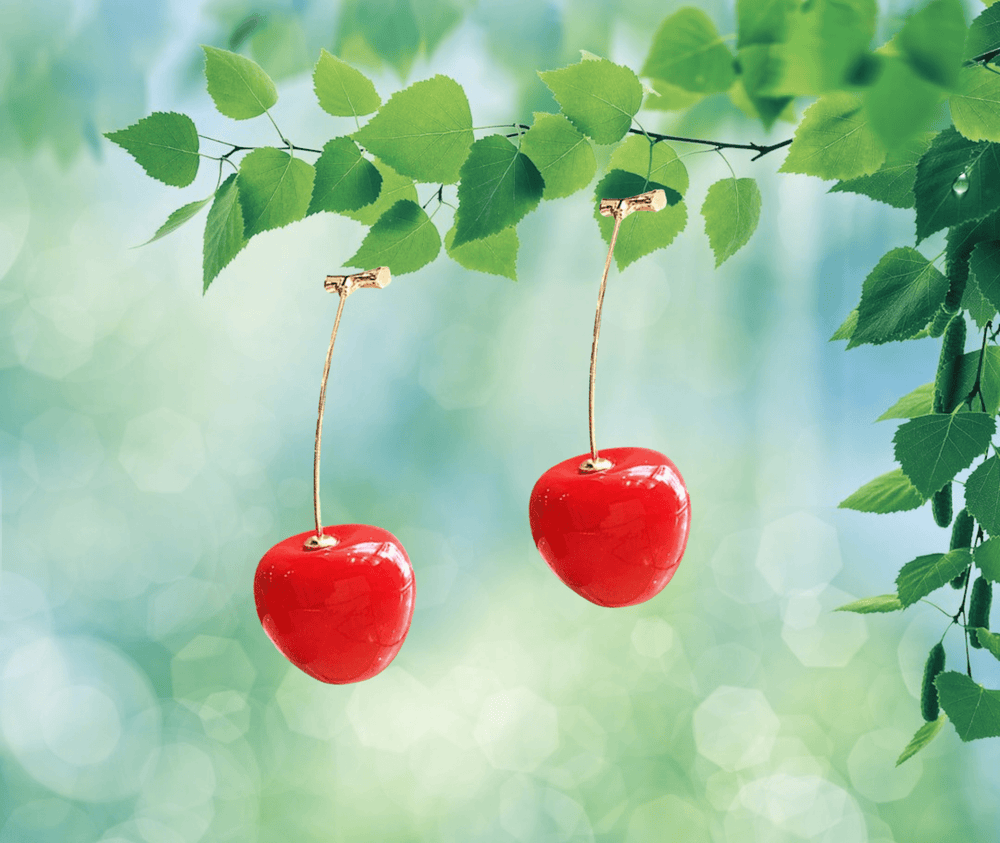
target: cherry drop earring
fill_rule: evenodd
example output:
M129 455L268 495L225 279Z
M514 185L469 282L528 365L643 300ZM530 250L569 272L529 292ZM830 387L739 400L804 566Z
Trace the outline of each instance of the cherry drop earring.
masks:
M594 327L590 372L589 407L590 452L565 460L546 471L535 484L529 501L529 519L532 535L541 556L567 586L591 602L604 607L623 607L643 602L658 594L673 577L686 546L690 523L690 504L687 490L677 467L664 454L646 448L624 447L597 450L595 428L595 387L596 361L602 309L613 252L623 219L635 211L659 212L667 204L664 190L656 190L632 197L600 200L600 214L614 217L615 222L600 287Z
M326 389L333 349L346 299L354 290L364 287L383 288L391 281L388 267L348 276L327 276L324 288L340 296L323 372L315 439L313 488L315 529L283 540L268 550L258 564L254 581L255 604L262 627L275 646L290 662L314 678L327 683L343 684L367 680L384 670L400 650L412 621L415 587L412 567L403 546L390 532L375 526L356 524L322 527L319 488L321 442Z

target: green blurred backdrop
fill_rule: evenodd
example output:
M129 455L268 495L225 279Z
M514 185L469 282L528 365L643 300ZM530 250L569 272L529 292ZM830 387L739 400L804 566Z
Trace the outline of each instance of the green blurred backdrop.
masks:
M331 375L323 471L324 521L377 523L399 536L416 569L417 607L405 647L386 672L360 686L323 686L288 665L262 633L252 604L252 572L267 547L311 526L311 458L316 394L336 302L321 284L360 243L361 226L326 213L254 239L202 297L198 224L137 251L173 209L212 190L208 173L183 194L148 180L130 158L100 136L158 109L190 113L203 133L253 143L267 133L258 124L227 124L205 95L199 43L244 51L279 80L278 120L291 138L314 147L336 131L313 104L308 71L323 46L363 66L385 98L408 81L446 72L466 88L477 125L523 120L553 104L534 72L577 60L581 47L637 68L670 4L589 0L390 0L132 3L125 0L0 1L0 787L0 843L192 843L200 841L620 841L902 843L995 839L994 742L962 746L952 730L897 770L893 762L919 724L919 672L942 625L929 609L872 619L830 611L853 597L889 591L900 563L948 541L923 511L879 518L836 510L839 500L890 465L892 428L870 422L898 396L929 379L938 354L932 342L852 350L828 342L880 254L912 237L912 217L799 176L775 176L781 153L756 161L730 154L738 174L760 178L765 198L761 227L747 248L716 272L697 218L673 245L610 277L598 374L599 442L661 449L680 466L692 494L693 528L686 557L668 589L644 606L608 611L584 602L554 578L531 545L526 506L532 483L548 466L587 449L586 382L594 303L604 255L587 194L544 205L520 227L519 283L467 272L444 259L348 306ZM718 96L684 118L652 117L647 128L737 140L766 140ZM689 156L691 210L726 167L712 154ZM724 32L733 25L729 3L702 4ZM984 660L976 676L995 687L1000 673Z

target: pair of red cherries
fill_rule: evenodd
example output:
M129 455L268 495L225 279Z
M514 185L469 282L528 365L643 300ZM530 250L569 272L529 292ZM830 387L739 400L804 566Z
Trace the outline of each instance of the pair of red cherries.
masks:
M543 559L568 587L597 606L622 607L645 602L661 591L676 571L686 546L690 522L689 497L681 475L671 460L657 451L633 446L596 451L593 432L593 379L602 300L611 256L621 219L633 210L659 210L664 201L655 192L623 200L606 200L616 221L598 304L591 369L591 452L558 463L540 477L530 494L529 519L532 536ZM290 537L268 550L257 567L254 590L258 615L266 634L291 663L319 681L336 684L358 682L378 675L399 652L411 624L415 596L414 572L402 544L390 532L375 526L355 524L321 527L318 491L319 443L329 352L320 401L314 484L317 529ZM334 334L347 296L356 286L385 286L389 271L383 268L356 276L330 276L326 286L341 293Z

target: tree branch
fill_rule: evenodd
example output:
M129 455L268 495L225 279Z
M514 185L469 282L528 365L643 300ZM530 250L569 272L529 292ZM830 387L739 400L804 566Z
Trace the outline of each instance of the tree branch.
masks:
M743 144L661 134L653 132L645 132L639 129L631 128L628 133L644 135L656 141L672 141L712 146L715 150L732 149L750 150L758 153L750 159L754 161L769 153L785 147L791 144L793 139L789 138L771 145L764 145L755 143Z

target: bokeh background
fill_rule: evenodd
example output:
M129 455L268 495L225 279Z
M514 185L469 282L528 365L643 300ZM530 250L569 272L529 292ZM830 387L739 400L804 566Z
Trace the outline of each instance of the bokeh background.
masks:
M311 525L311 450L319 376L336 303L321 284L360 244L361 227L327 213L256 238L202 296L199 222L138 250L173 209L212 190L211 167L185 192L155 184L102 135L158 109L188 112L203 133L249 143L271 143L265 122L231 123L213 112L201 73L201 43L242 50L279 80L276 120L296 143L315 146L347 128L315 107L308 73L322 46L360 63L386 98L409 81L444 72L465 86L477 126L522 119L553 104L534 72L576 61L582 48L639 68L657 23L675 7L650 0L418 0L423 46L406 27L387 27L400 2L40 0L31 4L2 0L0 17L0 843L192 843L200 841L615 841L903 843L994 839L998 783L994 741L962 745L949 725L932 746L896 770L893 761L921 722L917 699L923 660L947 621L927 605L884 617L831 612L851 598L890 591L899 565L948 542L925 511L876 518L835 509L846 494L891 467L892 423L871 424L898 396L934 377L935 341L845 351L827 339L856 302L864 276L888 248L912 242L913 217L800 176L775 175L783 156L728 155L737 173L761 179L765 210L753 242L716 272L697 211L709 185L729 172L715 154L688 154L690 226L671 247L611 275L598 371L598 434L603 445L641 445L665 451L685 474L694 506L688 554L666 591L645 605L613 611L592 606L561 585L536 554L527 525L527 495L544 469L587 448L586 381L594 302L604 254L588 193L542 206L520 228L519 283L468 272L445 260L349 301L335 354L324 443L324 521L380 524L400 537L416 569L417 607L405 647L386 672L360 686L323 686L288 665L262 633L252 604L252 572L267 547ZM767 138L719 96L685 116L648 116L647 128L735 140L778 140L792 130L780 123ZM727 33L735 27L729 3L700 3ZM978 653L977 678L996 688L1000 673ZM908 5L893 2L882 7L890 29Z

